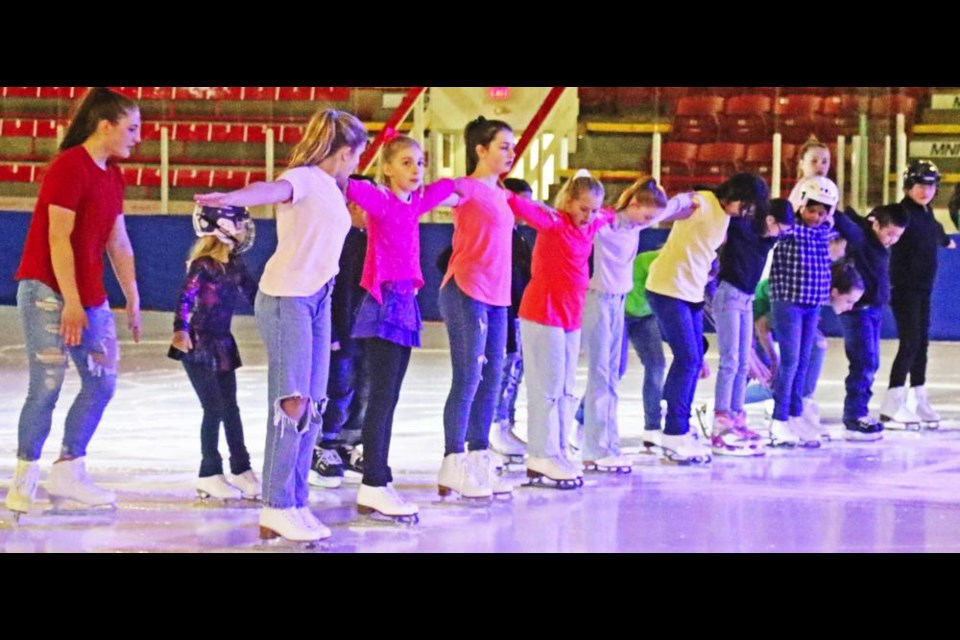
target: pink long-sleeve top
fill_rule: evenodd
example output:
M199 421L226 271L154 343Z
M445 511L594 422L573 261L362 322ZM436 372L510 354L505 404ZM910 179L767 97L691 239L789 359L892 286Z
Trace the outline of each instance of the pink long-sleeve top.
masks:
M459 203L453 210L454 231L452 244L453 250L447 271L440 287L444 287L452 277L466 295L478 301L495 306L509 306L511 301L512 239L515 216L508 202L511 192L501 187L492 187L471 177L458 180Z
M420 262L419 217L433 209L453 193L456 183L450 179L441 179L412 194L408 202L403 202L388 188L374 185L366 181L349 180L346 197L367 212L367 251L361 278L361 285L378 303L383 304L381 286L383 282L411 281L418 290L424 283Z
M615 211L603 209L594 219L582 225L575 225L568 215L515 196L509 203L519 215L539 232L533 252L532 278L524 294L519 311L519 318L550 326L562 327L566 332L581 329L584 303L589 284L588 262L594 237L599 230L615 220Z

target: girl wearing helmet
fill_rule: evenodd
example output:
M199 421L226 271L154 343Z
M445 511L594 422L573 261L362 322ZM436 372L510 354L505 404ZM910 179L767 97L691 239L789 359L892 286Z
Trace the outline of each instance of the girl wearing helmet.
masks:
M239 254L253 246L254 226L247 210L240 207L197 207L194 213L194 226L198 239L191 249L187 265L187 275L181 288L174 314L174 331L169 357L181 361L202 406L201 441L202 460L195 488L200 497L257 499L260 495L260 482L251 467L250 458L244 443L243 428L236 397L236 369L242 366L238 348L230 329L234 309L241 296L253 304L257 291L257 285ZM223 462L218 451L219 430L222 421L230 455L231 481L224 476Z

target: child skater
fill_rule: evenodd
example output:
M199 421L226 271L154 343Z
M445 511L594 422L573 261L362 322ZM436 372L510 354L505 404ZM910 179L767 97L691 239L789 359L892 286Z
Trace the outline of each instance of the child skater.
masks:
M647 284L647 298L656 316L662 333L673 353L673 360L665 382L664 395L668 406L661 444L666 460L683 464L701 464L711 461L710 454L690 432L691 407L703 361L703 319L704 291L717 250L724 241L731 217L766 217L769 201L767 187L759 176L744 173L735 175L712 191L698 191L694 197L695 209L679 215L658 258L651 264Z
M852 212L839 212L835 218L835 228L847 241L847 254L863 278L865 285L864 294L853 308L839 316L844 336L844 345L849 364L843 413L846 440L872 441L882 439L883 426L870 416L868 407L871 396L874 377L879 368L880 348L880 331L883 309L890 299L890 280L889 271L890 249L901 238L909 224L909 215L900 204L877 207L865 219Z
M259 499L261 491L260 482L251 467L250 457L244 442L243 427L236 396L237 389L236 370L242 364L236 342L231 332L231 322L237 302L242 298L254 303L258 287L240 255L253 245L254 227L248 211L242 208L197 207L193 217L195 230L199 238L190 251L187 274L179 295L174 317L174 332L169 356L181 361L202 406L201 441L202 460L195 488L201 497ZM231 480L225 478L218 444L221 422L230 454Z
M358 492L357 507L361 514L377 513L401 521L418 521L418 506L403 499L393 488L393 478L388 460L394 413L413 347L420 347L421 318L416 294L424 283L420 262L419 218L439 205L454 193L455 182L447 178L423 187L424 157L419 144L411 138L401 135L393 138L384 147L381 158L382 188L363 181L350 180L346 198L366 210L368 243L361 284L366 293L360 305L351 336L364 342L366 382L371 390L362 425L364 456L363 480Z
M727 234L727 239L720 254L719 283L713 299L713 312L720 361L717 376L715 394L715 412L711 442L713 452L719 455L746 456L763 454L762 448L757 446L760 436L746 427L746 415L743 409L747 370L753 338L753 297L769 253L779 237L794 225L794 210L788 200L775 199L770 202L769 214L763 217L731 219Z
M935 218L931 204L939 188L940 174L937 166L928 160L917 160L910 163L905 172L903 205L910 217L910 223L899 242L892 248L890 260L891 288L891 305L896 322L899 339L899 347L891 368L888 389L881 408L881 420L903 423L921 423L931 428L939 427L940 415L930 404L926 384L927 355L929 343L930 307L933 286L937 272L939 247L955 248L955 244ZM906 380L909 375L917 406L915 413L907 408Z

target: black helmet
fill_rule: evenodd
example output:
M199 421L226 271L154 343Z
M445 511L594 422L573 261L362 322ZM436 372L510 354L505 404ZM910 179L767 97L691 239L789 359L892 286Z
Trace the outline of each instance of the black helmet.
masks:
M931 185L939 185L940 179L940 173L938 167L930 160L921 159L912 161L905 170L904 175L904 188L909 189L918 184Z

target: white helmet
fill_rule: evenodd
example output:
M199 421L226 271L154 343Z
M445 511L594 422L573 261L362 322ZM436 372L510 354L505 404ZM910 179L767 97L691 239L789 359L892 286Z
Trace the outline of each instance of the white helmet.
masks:
M800 180L791 194L791 203L797 212L811 202L822 204L829 208L827 213L831 214L835 211L839 201L839 191L835 183L827 177L821 176L812 176Z
M197 205L194 210L192 218L195 232L198 237L213 235L226 244L236 253L242 253L251 248L255 240L255 226L248 210L242 207L214 207Z

